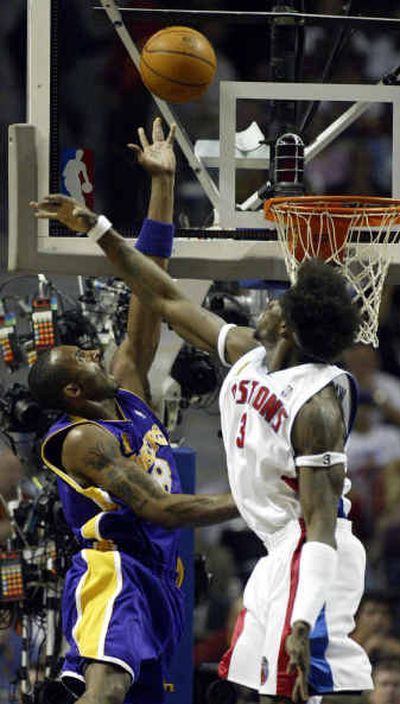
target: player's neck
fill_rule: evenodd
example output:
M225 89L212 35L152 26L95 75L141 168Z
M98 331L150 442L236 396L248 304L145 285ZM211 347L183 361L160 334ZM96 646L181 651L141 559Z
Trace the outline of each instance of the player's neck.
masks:
M77 415L81 417L96 420L121 420L121 414L115 398L110 398L99 401L87 400L78 408L72 412L73 415Z
M266 349L268 368L269 372L278 371L290 367L299 365L299 356L297 348L290 342L285 339L281 339L273 347Z

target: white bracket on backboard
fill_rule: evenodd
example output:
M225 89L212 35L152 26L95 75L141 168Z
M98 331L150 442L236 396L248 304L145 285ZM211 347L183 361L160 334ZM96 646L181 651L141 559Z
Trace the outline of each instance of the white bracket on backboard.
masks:
M392 177L392 197L400 197L400 132L397 127L400 122L400 92L397 86L345 84L282 83L264 82L247 82L221 81L220 88L220 157L219 180L220 199L218 209L220 225L224 228L262 228L266 225L261 211L256 212L236 210L236 187L235 178L236 174L235 151L237 103L240 100L278 100L307 101L314 100L316 96L322 101L369 103L387 103L393 106L393 154ZM329 135L329 143L335 135ZM358 110L363 113L359 104Z

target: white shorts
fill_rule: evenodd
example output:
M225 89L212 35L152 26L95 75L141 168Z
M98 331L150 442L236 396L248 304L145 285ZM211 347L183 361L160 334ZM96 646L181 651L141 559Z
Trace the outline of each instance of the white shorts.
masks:
M290 629L290 619L297 587L300 556L305 534L299 521L291 521L286 527L272 536L268 556L259 560L250 577L244 592L244 608L237 621L230 648L220 663L219 674L233 682L258 690L260 694L274 696L291 697L295 676L286 673L288 658L285 649L285 641ZM339 519L336 534L338 557L338 571L324 607L310 636L311 657L309 683L310 695L320 695L334 692L354 692L372 689L371 666L365 651L354 641L348 637L354 628L354 617L364 589L365 551L361 543L351 532L351 522L346 519Z

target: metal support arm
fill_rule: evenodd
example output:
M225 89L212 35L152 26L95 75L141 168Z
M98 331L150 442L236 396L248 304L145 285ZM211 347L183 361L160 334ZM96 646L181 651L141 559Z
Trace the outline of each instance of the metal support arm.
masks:
M170 127L174 122L177 126L176 133L176 140L180 147L196 177L202 186L206 195L215 209L219 201L219 193L216 185L201 162L195 154L193 147L185 130L180 122L169 106L166 102L151 94L165 120ZM101 0L102 6L107 14L109 19L120 38L136 68L139 69L140 59L140 54L126 27L122 18L121 12L113 0Z

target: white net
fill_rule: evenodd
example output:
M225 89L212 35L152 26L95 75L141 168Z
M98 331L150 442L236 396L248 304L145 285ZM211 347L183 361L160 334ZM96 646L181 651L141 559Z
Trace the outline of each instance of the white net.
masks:
M387 198L305 196L301 198L273 198L265 202L265 218L275 221L279 240L282 246L287 271L291 283L295 283L299 266L304 259L317 257L340 267L349 284L354 300L360 307L362 320L357 341L378 347L378 335L379 311L383 288L393 249L400 242L400 201Z

